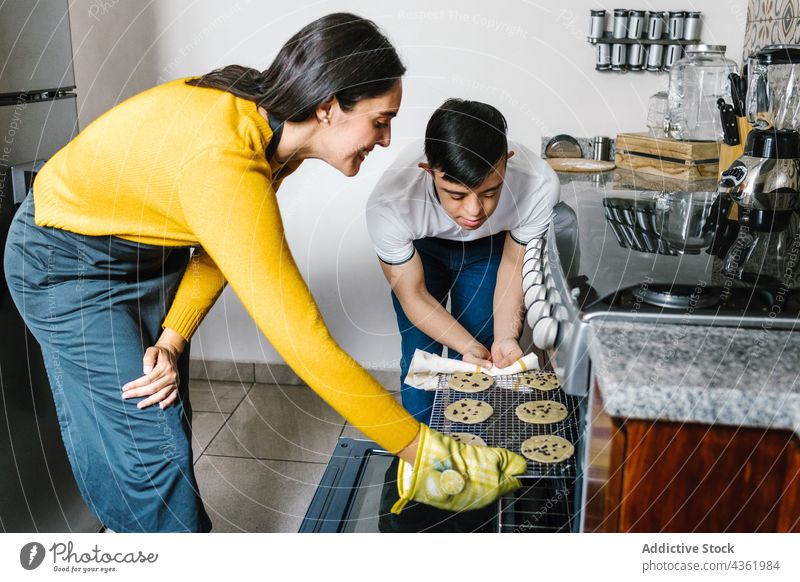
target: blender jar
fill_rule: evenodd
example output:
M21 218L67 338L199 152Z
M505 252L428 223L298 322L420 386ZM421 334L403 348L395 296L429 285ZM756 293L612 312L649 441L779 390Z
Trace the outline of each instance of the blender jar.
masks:
M748 60L748 88L746 102L748 119L755 129L800 129L800 47L783 45L771 45L758 52Z

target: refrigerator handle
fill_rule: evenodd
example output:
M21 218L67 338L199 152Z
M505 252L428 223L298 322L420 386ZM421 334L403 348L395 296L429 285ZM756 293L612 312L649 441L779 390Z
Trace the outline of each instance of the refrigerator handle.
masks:
M17 164L10 167L11 173L11 182L13 202L15 205L22 203L24 199L32 187L34 178L48 160L40 159L34 161Z

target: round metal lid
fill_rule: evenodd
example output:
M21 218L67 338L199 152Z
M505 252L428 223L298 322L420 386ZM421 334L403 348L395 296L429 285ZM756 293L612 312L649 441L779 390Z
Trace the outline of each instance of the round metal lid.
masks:
M725 45L696 44L695 44L686 46L686 52L719 52L724 53L728 47Z
M771 45L758 52L753 56L760 64L768 66L775 64L795 64L800 63L800 47L789 45Z

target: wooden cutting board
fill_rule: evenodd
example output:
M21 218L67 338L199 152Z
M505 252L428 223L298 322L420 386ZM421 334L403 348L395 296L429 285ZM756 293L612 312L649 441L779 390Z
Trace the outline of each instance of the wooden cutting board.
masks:
M615 167L615 163L611 161L596 160L583 158L548 158L547 161L554 170L562 172L601 172L613 170Z
M717 178L719 171L720 144L716 142L684 141L652 136L644 131L639 133L621 133L616 136L616 153L615 162L618 167L628 169L641 174L647 174L683 180L701 180Z

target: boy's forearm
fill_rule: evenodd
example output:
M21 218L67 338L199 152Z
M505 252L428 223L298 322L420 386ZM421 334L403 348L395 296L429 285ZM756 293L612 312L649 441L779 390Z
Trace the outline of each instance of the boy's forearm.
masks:
M464 353L468 346L477 341L430 293L416 295L412 297L406 297L405 301L401 300L401 305L410 322L418 329L436 341L460 353Z
M524 248L506 247L498 271L493 303L494 311L494 335L495 341L509 338L518 339L521 334L525 311L523 297L521 267ZM518 244L512 241L513 246Z
M517 339L521 336L524 314L524 306L520 280L510 277L501 280L499 273L494 300L494 336L496 342L508 338ZM518 284L519 290L515 289Z

